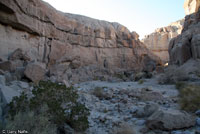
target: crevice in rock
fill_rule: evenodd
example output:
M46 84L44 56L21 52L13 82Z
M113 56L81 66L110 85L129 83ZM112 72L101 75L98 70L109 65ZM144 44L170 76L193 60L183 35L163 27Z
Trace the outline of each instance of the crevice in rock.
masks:
M0 3L0 11L10 14L14 14L14 11L6 6L4 4Z

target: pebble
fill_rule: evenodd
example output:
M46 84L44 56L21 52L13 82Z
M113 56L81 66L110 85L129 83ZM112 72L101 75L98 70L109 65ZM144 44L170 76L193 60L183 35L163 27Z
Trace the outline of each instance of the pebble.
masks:
M145 125L146 121L144 120L137 120L135 123L136 125L141 126Z

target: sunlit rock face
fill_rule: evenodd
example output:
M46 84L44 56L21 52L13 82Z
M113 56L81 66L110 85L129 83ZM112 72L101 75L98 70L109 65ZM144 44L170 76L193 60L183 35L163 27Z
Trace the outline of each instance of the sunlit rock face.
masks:
M184 5L185 14L187 15L197 12L200 6L200 0L185 0Z
M146 46L149 49L156 55L161 58L162 61L164 62L168 62L169 60L169 55L168 51L169 43L171 39L177 36L181 33L184 21L183 19L172 23L168 26L156 29L152 34L148 35L147 34L143 40L142 38L142 41Z
M144 66L144 57L149 57L154 60L158 60L159 59L155 56L139 41L138 36L135 32L131 32L125 27L117 23L112 23L98 20L83 16L64 13L56 10L48 4L38 0L0 0L0 57L5 60L6 60L9 54L18 48L21 48L25 53L31 57L31 60L35 60L46 63L48 67L58 63L66 65L74 61L80 66L84 66L92 64L98 65L100 67L130 69L142 69Z

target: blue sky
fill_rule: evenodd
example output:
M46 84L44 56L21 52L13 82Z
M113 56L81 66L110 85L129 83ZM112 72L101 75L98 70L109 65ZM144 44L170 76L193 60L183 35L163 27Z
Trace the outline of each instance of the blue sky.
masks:
M98 19L113 22L117 22L125 26L131 31L136 31L141 37L139 38L141 38L145 35L152 33L155 29L161 27L166 26L172 22L176 21L185 17L183 6L184 0L43 0L49 3L54 7L59 10L64 12L78 14Z

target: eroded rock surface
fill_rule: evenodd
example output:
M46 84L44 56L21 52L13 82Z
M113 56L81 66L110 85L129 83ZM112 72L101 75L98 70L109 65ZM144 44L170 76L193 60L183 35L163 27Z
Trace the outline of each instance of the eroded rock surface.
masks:
M184 5L185 14L187 15L197 12L200 6L200 0L185 0Z
M162 61L164 62L168 62L169 60L169 55L168 51L169 43L171 39L177 36L181 33L184 21L184 19L177 21L170 24L169 26L156 29L152 34L148 35L147 34L143 40L142 38L142 41L146 46L149 49L156 55L161 58Z
M192 58L195 59L199 59L200 57L200 46L199 42L200 38L200 23L199 25L200 20L199 15L200 17L200 11L197 11L199 12L186 16L185 19L184 26L181 34L170 41L169 47L170 63L173 64L181 65L188 61L188 60Z
M127 28L117 23L113 23L97 20L87 17L65 13L56 10L48 4L39 0L7 0L5 1L0 1L0 43L1 47L0 52L0 57L4 60L6 60L8 56L17 49L22 49L27 56L31 58L30 60L35 60L46 63L49 68L54 65L62 66L63 64L68 65L73 68L75 68L94 64L100 67L111 68L111 69L118 68L131 70L136 69L142 70L145 65L144 61L145 57L149 57L149 59L157 60L157 58L147 49L144 46L138 39L138 35L134 32L131 33Z

